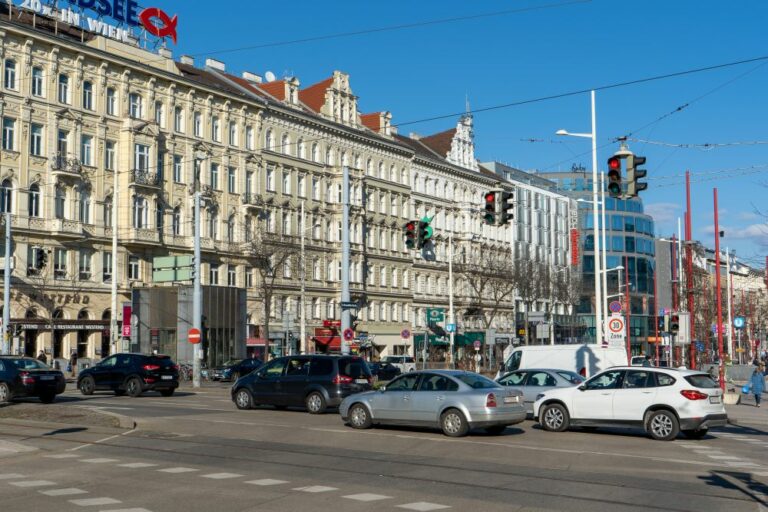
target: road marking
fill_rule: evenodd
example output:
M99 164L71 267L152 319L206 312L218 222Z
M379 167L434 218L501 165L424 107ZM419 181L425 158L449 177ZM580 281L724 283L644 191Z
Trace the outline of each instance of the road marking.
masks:
M338 488L325 486L315 485L317 486L309 486L305 487L295 488L292 490L311 493L317 493L333 491L338 490Z
M185 467L173 467L171 468L161 469L156 471L162 472L176 474L184 473L200 471L197 469Z
M360 494L341 496L344 498L359 501L365 502L369 502L387 499L391 499L393 497L383 495L368 493L362 493Z
M96 506L118 504L123 502L118 500L106 497L101 497L99 498L89 498L85 499L69 500L69 502L79 506Z
M11 486L12 485L25 488L30 487L38 487L56 485L56 483L51 481L43 480L31 480L27 481L11 482Z
M738 457L732 456L722 455L710 455L709 457L713 459L726 461L730 460L736 461L743 460Z
M114 435L96 441L92 443L88 443L66 450L69 451L75 451L87 447L98 444L117 438L121 436L126 435L132 431L121 434Z
M768 476L768 471L764 472L755 472L754 475L761 476L766 477L764 476Z
M81 459L80 462L87 463L101 464L106 463L111 463L120 461L118 459L104 458L94 458L92 459Z
M0 451L3 451L15 453L34 451L38 450L38 448L8 441L0 440Z
M273 479L260 479L258 480L246 481L245 484L251 484L261 486L266 486L286 484L290 482L281 480Z
M759 468L762 467L758 464L750 462L743 461L741 462L737 462L725 461L725 465L726 464L731 467L740 467L755 468Z
M25 478L25 475L20 474L16 473L9 473L7 474L0 474L0 480L7 480L14 479Z
M63 459L76 458L81 456L77 454L67 453L58 453L60 454L49 455L43 456L46 458L59 459Z
M118 467L122 467L134 469L139 468L157 467L159 464L150 463L136 462L134 463L119 464Z
M243 477L244 475L232 473L212 473L214 474L199 475L203 478L215 479L216 480L236 478Z
M42 490L37 492L45 495L54 497L59 496L65 496L83 494L87 494L87 491L75 488L63 488L61 489Z
M148 510L143 508L132 508L130 509L118 509L102 510L99 512L152 512Z
M450 508L449 506L441 505L433 503L425 502L416 502L402 505L398 505L397 508L401 508L411 510L422 512L426 512L430 511Z

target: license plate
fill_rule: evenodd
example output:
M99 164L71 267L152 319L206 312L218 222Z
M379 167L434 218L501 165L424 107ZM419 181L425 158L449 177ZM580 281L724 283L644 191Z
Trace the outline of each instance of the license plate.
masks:
M720 404L721 402L721 397L719 396L713 396L709 398L709 402L712 404Z
M171 375L164 375L160 377L162 378L160 379L165 380L172 380L173 376Z
M55 378L55 376L51 375L42 375L40 378L40 380L46 380L44 381L54 380Z
M504 403L508 404L513 403L517 403L519 400L520 399L516 396L507 396L509 397L504 397Z
M355 383L362 384L367 384L368 382L368 380L366 379L357 379L356 378Z

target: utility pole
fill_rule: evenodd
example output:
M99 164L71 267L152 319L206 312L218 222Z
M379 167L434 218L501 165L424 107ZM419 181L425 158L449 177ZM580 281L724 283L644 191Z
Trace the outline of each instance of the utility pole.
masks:
M625 267L626 271L625 276L625 292L626 314L626 342L627 362L631 362L631 330L630 326L631 316L631 307L630 284L630 275L628 261L628 256L625 255Z
M606 223L605 182L606 177L604 171L600 175L601 203L601 221L602 225L601 246L603 249L601 259L601 277L602 289L604 318L606 319L611 316L608 310L607 265L607 252L606 235L607 227Z
M342 285L341 299L342 303L350 301L349 269L350 263L350 246L349 223L349 170L348 166L343 166L342 187L342 263L341 271ZM348 355L350 351L349 343L344 338L344 334L351 326L351 312L348 308L341 307L341 330L342 334L341 345L341 351L343 355Z
M595 91L591 90L591 111L592 131L591 135L592 151L592 189L594 234L595 262L595 303L596 337L597 343L602 343L604 338L603 331L603 319L604 299L602 295L602 288L600 278L601 267L602 267L600 255L601 243L599 234L598 195L597 148Z
M453 236L452 231L449 231L448 242L448 260L449 280L448 284L449 292L449 324L453 324L453 328L449 333L449 338L450 356L449 363L451 368L455 368L455 356L454 352L455 334L456 325L455 324L454 301L453 278Z
M300 272L301 291L300 302L301 313L300 320L300 336L299 351L302 355L307 352L306 341L306 314L305 291L305 275L306 271L305 266L305 233L306 229L305 216L305 201L301 201L300 223L301 227Z
M197 329L201 332L201 342L194 344L193 363L193 387L198 388L201 386L201 379L202 337L202 300L201 277L201 221L200 217L201 213L201 204L199 174L195 179L194 206L194 258L193 300L193 327Z
M121 338L120 328L118 321L118 298L117 294L118 282L120 275L118 271L118 248L119 192L119 173L116 169L114 173L114 179L112 209L112 253L111 251L112 265L111 298L111 324L110 333L112 353L118 352L118 343ZM106 356L102 353L102 357Z
M728 342L727 340L728 354L732 361L734 363L733 327L733 307L732 302L733 288L733 284L730 267L730 252L728 247L726 247L726 285L727 301L726 300L727 307L727 320L728 324L727 328Z
M718 202L718 188L713 188L714 206L714 220L715 252L716 292L717 315L716 318L719 366L719 380L721 389L725 392L725 371L723 351L722 307L722 290L720 260L720 240Z
M689 318L689 334L691 342L690 349L691 369L697 369L696 359L695 330L696 318L694 304L694 293L693 288L694 282L692 244L692 224L691 203L690 180L690 172L686 169L686 220L685 229L686 251L686 259L687 275L686 282Z
M11 263L11 212L5 212L5 247L4 270L4 277L2 331L3 338L1 354L11 354L10 345L10 309L10 287L12 274ZM9 198L4 196L2 200L7 201L6 205L10 203Z

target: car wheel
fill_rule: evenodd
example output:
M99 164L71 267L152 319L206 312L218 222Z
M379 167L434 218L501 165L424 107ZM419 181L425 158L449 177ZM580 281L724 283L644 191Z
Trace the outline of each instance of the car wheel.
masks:
M707 427L702 429L694 430L683 430L682 432L686 438L693 439L700 439L706 436L708 432Z
M241 388L236 392L235 397L235 403L238 409L245 410L253 408L253 398L250 392L246 388Z
M55 393L44 393L39 396L40 401L45 404L49 404L53 402L54 402L56 395Z
M160 390L160 394L164 397L169 397L173 395L175 391L174 387L170 389Z
M646 424L646 431L654 440L669 441L675 439L679 432L679 424L677 419L673 413L665 410L660 410L648 413Z
M80 380L78 387L83 395L92 395L94 391L95 387L95 382L93 378L88 375Z
M464 437L469 431L469 425L462 412L456 409L449 409L441 415L440 422L442 432L446 435L452 437Z
M366 429L371 427L372 421L367 409L363 405L358 403L353 405L349 410L348 415L348 422L353 428L360 429Z
M562 432L568 429L570 421L568 412L564 406L560 404L554 404L545 408L541 416L541 423L545 430L555 432Z
M125 387L128 395L133 398L139 397L142 393L142 387L141 382L138 377L131 377L126 383Z
M499 435L503 433L506 429L508 427L505 425L494 425L496 426L487 427L484 429L488 434L495 435Z
M326 408L326 402L322 394L318 392L312 392L307 396L305 400L305 404L307 409L310 414L321 414L325 412Z
M0 403L6 403L11 401L12 397L12 392L9 385L3 381L0 385Z

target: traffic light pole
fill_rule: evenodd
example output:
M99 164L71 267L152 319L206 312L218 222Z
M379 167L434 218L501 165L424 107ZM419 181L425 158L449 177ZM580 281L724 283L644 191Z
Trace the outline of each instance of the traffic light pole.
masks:
M350 251L349 220L349 210L350 206L349 189L349 170L348 166L343 166L342 189L342 259L341 275L342 283L341 299L342 303L346 302L350 302L350 285L349 281ZM342 334L341 345L341 351L343 355L348 355L350 351L349 342L344 339L344 334L351 326L351 312L348 308L341 307L341 330Z
M721 389L725 391L725 371L723 351L722 307L722 285L721 280L720 257L719 226L718 199L718 191L716 187L713 189L714 205L714 224L715 246L716 299L717 311L716 323L717 329L718 352L719 370L719 381Z
M122 337L118 320L118 296L117 291L118 285L118 281L121 275L118 271L118 235L119 231L118 227L119 211L119 171L114 171L114 181L112 207L113 208L112 215L112 250L111 254L112 262L111 295L110 337L111 349L113 353L118 351L118 344ZM107 354L102 354L103 358Z
M7 354L11 354L10 345L10 302L11 266L11 212L5 212L5 242L4 275L3 306L2 329L3 335L2 350L0 353Z
M732 278L730 270L730 259L729 248L726 246L726 292L727 302L726 300L727 308L727 330L728 338L727 342L728 354L733 363L734 356L733 334L733 317L732 310L733 312L732 302L733 288Z
M452 231L449 231L448 240L448 263L449 279L448 283L449 295L449 324L453 324L453 328L449 334L449 341L450 355L449 362L450 368L455 368L455 356L454 352L455 334L454 300L453 279L453 238Z
M591 116L592 130L591 134L592 154L592 176L593 228L595 255L594 259L595 267L595 277L594 281L595 297L596 342L601 344L604 338L603 333L603 316L604 300L602 296L601 275L602 266L600 250L602 245L600 240L599 223L598 184L597 155L595 91L591 90Z
M194 259L193 300L193 327L197 329L201 334L201 338L200 343L194 344L193 363L193 387L197 388L201 387L202 329L202 300L201 277L201 221L200 217L201 213L201 200L199 188L199 177L196 176L194 199Z
M691 369L697 369L695 337L695 331L696 317L694 307L694 294L693 290L694 282L692 245L692 224L691 203L690 180L690 172L686 169L686 206L685 229L687 277L686 281L688 308L690 319L689 335L691 342L690 349Z

